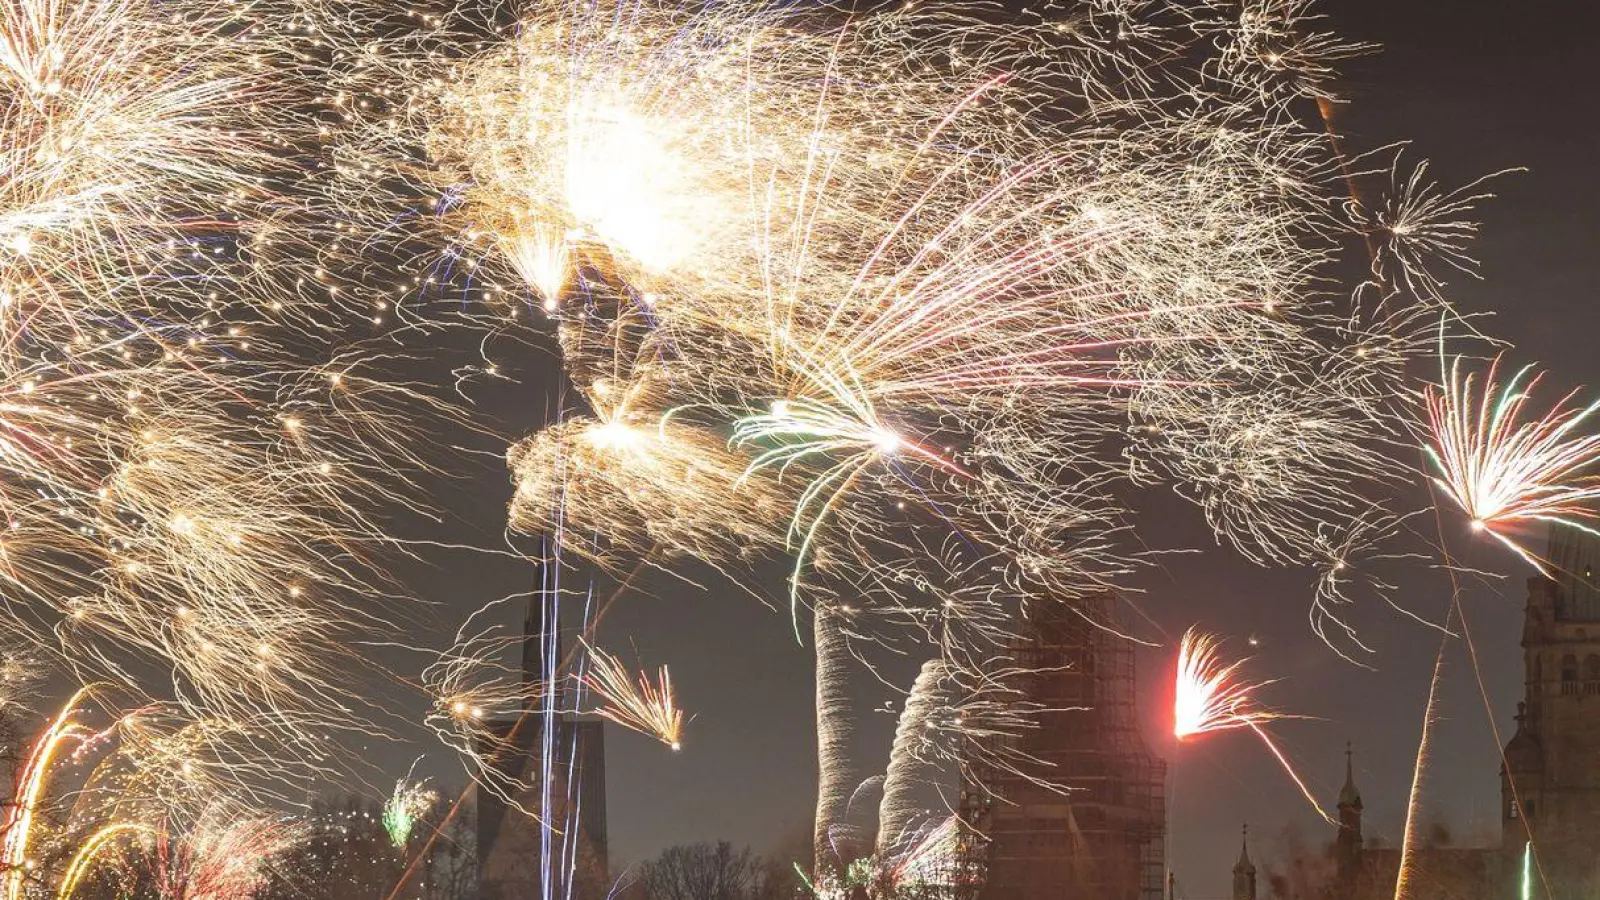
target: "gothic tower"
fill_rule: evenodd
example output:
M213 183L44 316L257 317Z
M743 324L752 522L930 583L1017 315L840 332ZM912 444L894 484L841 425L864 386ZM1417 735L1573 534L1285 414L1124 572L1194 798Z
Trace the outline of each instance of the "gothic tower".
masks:
M1506 747L1502 779L1503 844L1508 852L1519 852L1531 837L1539 853L1540 865L1558 896L1586 894L1600 875L1593 849L1600 841L1600 577L1600 538L1570 527L1551 525L1546 576L1529 579L1523 639L1526 697L1520 706L1516 732Z
M529 595L521 644L521 679L527 697L520 716L484 723L488 732L474 749L496 770L499 784L523 786L512 798L495 791L480 790L477 797L477 849L480 900L535 900L552 897L592 900L604 899L609 884L603 723L574 717L555 688L569 667L562 648L561 596L551 565L540 562L538 588Z
M1248 827L1246 826L1243 834L1240 857L1233 869L1233 877L1232 900L1257 900L1257 871L1249 856L1248 847Z
M1353 751L1347 744L1347 777L1338 799L1339 828L1335 844L1335 858L1338 882L1347 889L1353 889L1359 876L1363 846L1362 825L1363 802L1353 777Z

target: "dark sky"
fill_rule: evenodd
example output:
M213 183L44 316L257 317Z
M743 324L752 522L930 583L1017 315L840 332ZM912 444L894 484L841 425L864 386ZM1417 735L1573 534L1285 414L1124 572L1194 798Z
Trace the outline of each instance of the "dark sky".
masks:
M1322 6L1338 31L1385 45L1380 54L1348 64L1340 126L1359 147L1408 138L1446 185L1514 166L1529 170L1497 179L1475 250L1484 279L1456 278L1451 294L1464 309L1499 313L1482 327L1514 343L1516 362L1543 362L1558 385L1600 384L1600 318L1590 311L1600 297L1600 128L1591 114L1600 85L1592 44L1600 29L1600 4L1577 0L1329 0ZM1217 550L1175 558L1143 577L1144 636L1169 646L1141 656L1144 718L1153 747L1172 764L1171 854L1185 896L1225 897L1241 822L1250 822L1257 862L1272 860L1291 825L1317 840L1331 836L1250 734L1223 734L1177 749L1161 739L1171 641L1194 622L1235 638L1258 637L1253 673L1285 679L1264 692L1273 705L1310 718L1278 723L1273 733L1328 803L1342 782L1344 742L1355 741L1357 777L1366 799L1368 833L1398 842L1438 633L1385 609L1361 609L1356 617L1375 650L1369 671L1347 664L1318 642L1306 621L1311 589L1304 574L1259 571ZM609 733L609 813L613 860L627 862L681 841L727 839L763 850L806 830L815 777L809 652L794 642L787 618L723 587L707 591L658 578L617 606L600 633L612 645L632 643L643 663L669 662L682 704L696 714L680 755L631 733ZM1448 821L1460 842L1498 840L1498 750L1475 675L1458 643L1446 657L1440 722L1422 801L1430 816ZM1450 534L1454 548L1503 580L1470 585L1464 599L1495 724L1509 737L1520 681L1520 610L1528 571L1508 554ZM426 579L453 610L517 585L526 573L502 565ZM1417 565L1400 583L1399 602L1429 619L1442 619L1451 593L1447 574ZM893 720L869 710L893 694L864 687L862 745L877 747L862 763L881 771ZM483 522L492 523L508 489L501 474L488 471L482 484ZM1210 547L1201 532L1179 530L1145 539Z

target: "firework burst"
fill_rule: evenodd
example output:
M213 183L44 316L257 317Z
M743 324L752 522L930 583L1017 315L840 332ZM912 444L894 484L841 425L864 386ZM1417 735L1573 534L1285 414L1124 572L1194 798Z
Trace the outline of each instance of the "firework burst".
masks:
M819 885L844 871L830 838L849 802L850 674L882 644L933 658L914 713L937 740L898 735L883 851L913 831L907 784L918 763L964 743L1001 746L1034 718L1012 650L1033 604L1086 604L1133 565L1120 500L1129 482L1168 485L1200 507L1217 537L1257 563L1316 568L1318 608L1336 609L1348 584L1375 584L1371 572L1345 572L1395 532L1394 494L1410 477L1399 404L1425 316L1327 292L1351 226L1395 240L1377 271L1386 291L1438 311L1441 271L1463 266L1472 194L1449 194L1413 180L1395 203L1340 208L1349 166L1325 131L1294 119L1295 98L1328 99L1334 62L1362 49L1324 32L1304 0L1154 11L1146 4L1089 4L1071 14L902 8L839 18L757 0L701 6L651 2L539 7L477 35L464 15L429 21L412 43L331 33L349 94L331 190L365 245L440 244L404 313L424 323L435 295L452 300L451 320L500 336L542 309L578 407L514 447L513 527L608 568L627 555L657 564L682 554L743 580L784 547L794 554L790 610L813 609L820 775L814 861ZM486 720L553 706L553 684L520 682L497 658L510 644L473 625L424 677L438 699L431 721L494 793L510 789L482 760L497 740ZM1174 732L1180 739L1247 727L1294 773L1262 726L1274 718L1211 638L1193 633L1182 643ZM596 653L592 687L626 723L671 745L682 720L668 690Z
M1220 642L1214 637L1190 628L1180 642L1174 693L1174 735L1180 740L1214 732L1238 729L1257 729L1259 725L1282 717L1259 706L1254 693L1274 681L1249 682L1239 679L1238 674L1248 660L1223 663Z
M593 647L588 647L588 667L582 678L583 686L602 699L603 705L596 710L597 714L624 727L652 737L675 751L680 750L685 718L683 711L678 708L667 668L661 667L653 681L647 673L641 672L636 678L612 655Z
M428 812L438 800L438 794L427 787L427 780L413 781L408 777L397 781L395 788L385 803L382 816L384 828L395 849L405 849L418 820Z
M1452 361L1440 386L1429 385L1423 397L1429 416L1428 442L1424 448L1437 473L1433 482L1470 518L1472 529L1487 532L1541 572L1547 567L1517 542L1512 531L1520 525L1551 522L1598 534L1593 524L1598 517L1594 504L1600 497L1600 477L1595 468L1600 458L1600 436L1580 431L1600 405L1600 401L1581 407L1572 403L1578 392L1570 392L1537 418L1525 418L1526 408L1542 377L1526 366L1500 385L1498 357L1479 381L1475 374L1463 372L1460 358Z
M1332 822L1281 750L1262 727L1264 723L1288 717L1261 707L1254 697L1255 691L1274 682L1246 682L1237 677L1246 660L1226 663L1220 653L1220 642L1214 637L1190 628L1180 641L1174 691L1174 734L1180 741L1211 733L1247 728L1258 737L1318 814Z

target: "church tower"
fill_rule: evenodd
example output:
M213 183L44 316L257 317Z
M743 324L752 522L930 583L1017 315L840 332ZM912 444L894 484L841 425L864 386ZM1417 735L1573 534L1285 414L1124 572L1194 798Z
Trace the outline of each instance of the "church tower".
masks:
M1568 526L1551 525L1546 566L1548 576L1529 579L1522 644L1524 651L1525 701L1520 705L1516 732L1506 747L1502 779L1503 843L1507 851L1519 851L1531 837L1539 851L1541 867L1561 897L1561 884L1573 891L1600 874L1593 848L1600 844L1600 538Z
M1335 858L1338 883L1347 889L1354 889L1360 871L1363 846L1362 824L1363 802L1353 776L1353 749L1347 744L1347 777L1338 799L1339 828L1335 844Z
M1240 857L1233 869L1233 879L1232 900L1257 900L1257 871L1249 856L1248 847L1248 827L1246 826L1243 834Z
M525 694L523 711L513 718L484 722L488 732L474 749L496 771L499 784L522 786L511 798L495 791L479 790L477 800L478 900L533 900L552 897L593 900L605 897L610 883L606 810L606 782L603 722L567 713L568 704L558 687L570 665L563 652L558 563L539 563L537 589L529 593L521 643L521 679Z

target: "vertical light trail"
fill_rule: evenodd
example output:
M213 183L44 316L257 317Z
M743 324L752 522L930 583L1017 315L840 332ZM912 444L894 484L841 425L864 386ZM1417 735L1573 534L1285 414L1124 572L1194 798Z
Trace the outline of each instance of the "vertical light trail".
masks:
M1437 718L1437 706L1446 652L1451 638L1451 626L1454 621L1459 590L1453 599L1442 627L1444 631L1433 669L1410 790L1402 842L1401 857L1394 898L1398 900L1405 900L1418 837L1417 826L1420 809L1420 790L1431 744L1432 731Z
M558 745L556 731L560 720L556 684L559 638L559 598L561 586L561 548L565 543L558 534L557 539L542 549L553 564L546 568L539 602L541 623L540 677L544 680L539 717L540 733L538 737L539 805L540 813L537 825L540 832L540 895L543 900L556 900L558 887L557 869L553 862L554 808L552 778L556 770L555 751Z
M81 737L89 732L88 728L71 721L78 705L91 691L92 685L82 687L69 698L50 725L35 744L18 779L21 789L15 803L9 807L4 826L5 838L0 860L5 870L5 900L20 900L29 863L27 853L38 802L43 790L51 764L58 748L67 740Z
M1526 844L1523 858L1520 885L1520 892L1521 900L1531 900L1532 892L1531 866L1533 845L1530 839Z

